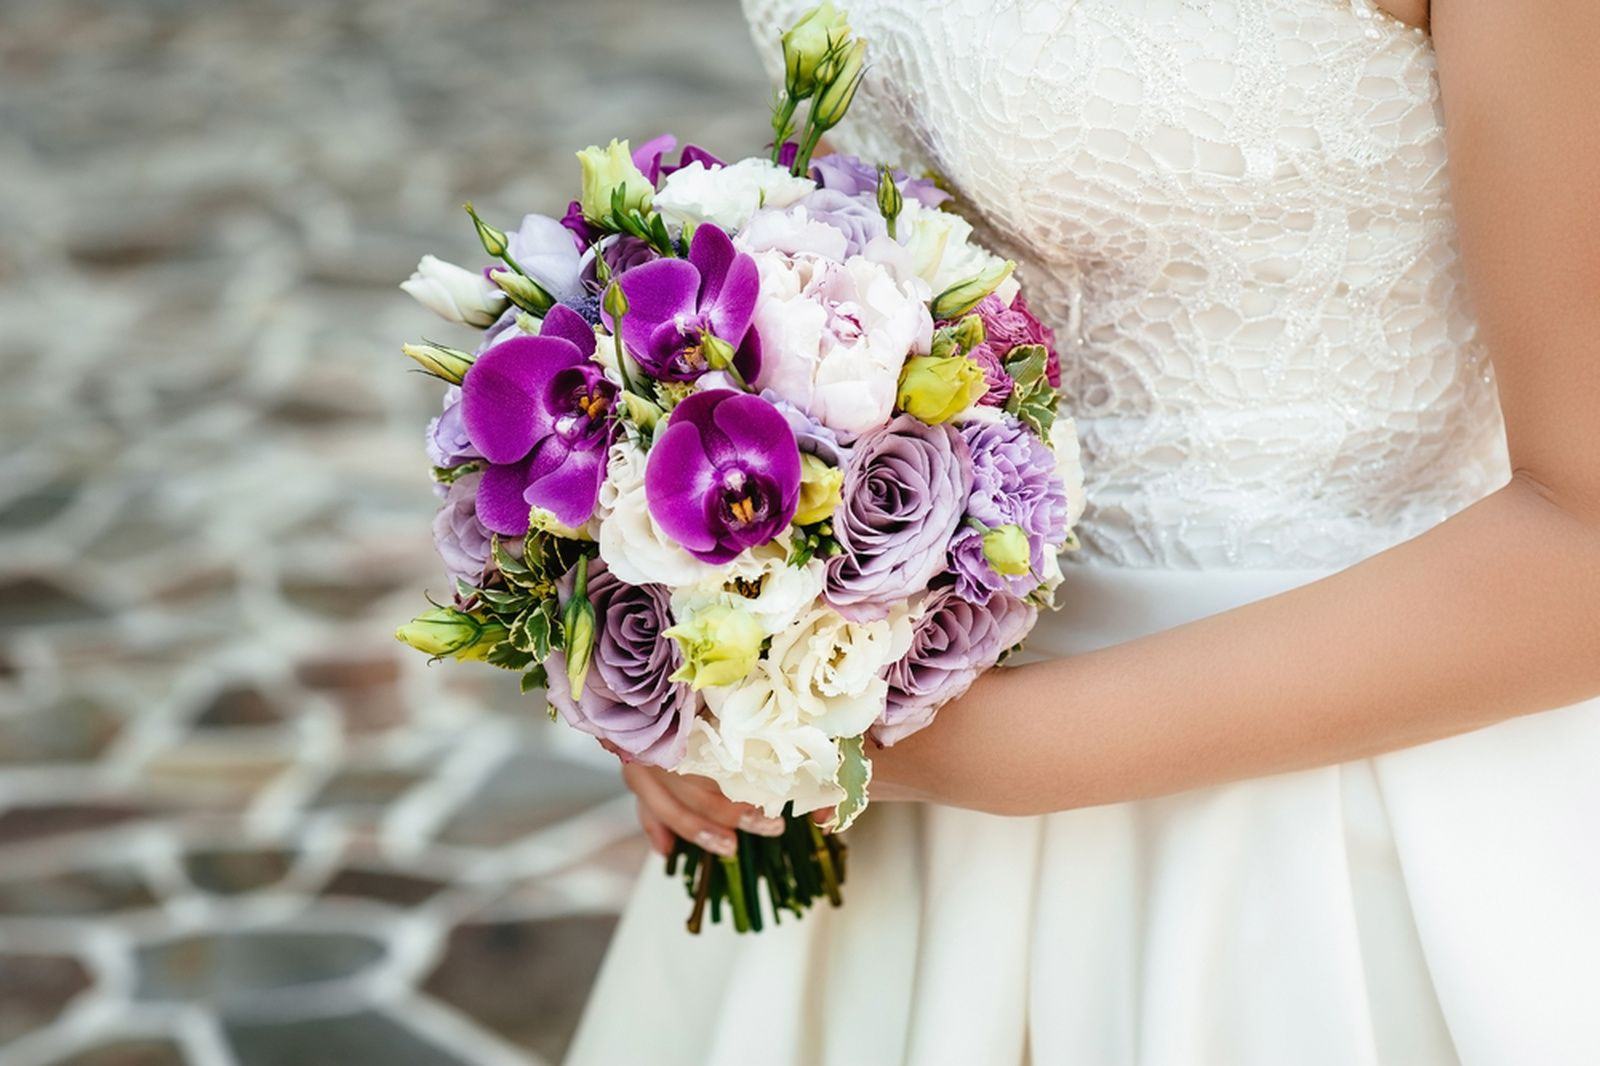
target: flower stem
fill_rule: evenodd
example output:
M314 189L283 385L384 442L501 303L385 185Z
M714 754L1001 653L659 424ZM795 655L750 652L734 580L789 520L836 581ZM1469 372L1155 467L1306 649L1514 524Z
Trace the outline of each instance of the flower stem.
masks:
M771 162L775 165L780 163L782 149L790 129L792 119L799 102L796 98L786 92L783 104L776 108L773 119L774 142L772 149Z
M687 929L692 934L699 934L702 927L705 909L710 892L712 875L714 864L703 860L700 864L699 877L695 893L693 909L687 923Z
M815 822L810 822L810 832L817 860L821 870L824 888L831 904L836 907L841 906L843 902L838 877L833 860L833 852L829 842Z
M729 899L736 931L741 933L750 931L751 926L744 888L744 877L740 867L739 856L732 856L719 859L726 879Z

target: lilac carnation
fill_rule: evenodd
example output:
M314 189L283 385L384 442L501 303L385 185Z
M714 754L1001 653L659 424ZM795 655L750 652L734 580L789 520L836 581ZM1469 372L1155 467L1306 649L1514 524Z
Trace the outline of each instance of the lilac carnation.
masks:
M659 585L629 585L614 577L598 558L589 563L588 595L595 608L597 624L590 668L578 699L573 701L566 679L566 659L561 651L552 652L546 664L552 680L546 696L565 721L574 728L611 743L640 762L671 769L682 760L695 714L695 699L689 686L668 679L683 663L677 643L661 635L672 625L669 590ZM563 604L572 593L576 576L570 572L557 584Z
M966 352L966 356L978 365L983 371L988 390L978 401L979 405L1002 407L1010 397L1015 387L1015 381L1005 369L1000 355L990 343L985 342Z
M852 197L875 197L879 176L877 167L853 155L835 153L815 159L812 164L812 176L822 188L837 191ZM904 170L894 169L891 174L903 196L914 198L927 208L936 208L950 198L950 194L941 189L931 180L910 178Z
M1007 419L998 423L974 422L965 424L960 431L969 448L973 467L972 489L966 503L965 518L989 529L1007 525L1019 526L1028 539L1031 574L1001 575L990 564L983 553L983 530L965 521L950 543L950 558L960 596L982 604L998 591L1024 597L1039 585L1048 553L1055 553L1067 536L1067 496L1051 449L1017 420Z
M875 203L851 197L835 190L819 189L796 201L797 205L804 206L810 219L827 224L842 233L846 237L845 257L862 254L871 240L888 237L887 223Z
M855 621L882 617L891 606L922 590L945 566L946 554L973 486L973 465L968 445L959 432L947 425L930 426L904 414L888 424L859 437L844 476L841 504L833 520L834 534L842 550L828 560L824 597L842 614Z
M1024 638L1034 625L1038 613L1032 605L1007 595L994 595L986 605L968 602L954 586L944 586L929 595L906 656L890 666L885 676L889 685L885 710L869 734L881 746L890 746L930 724L941 706L965 693L979 674L995 665L1001 655Z
M459 478L448 487L441 507L434 519L432 528L435 547L444 562L453 586L458 578L477 586L491 558L492 534L477 517L476 496L481 473L472 473Z
M800 452L810 454L837 468L844 468L853 450L846 444L842 443L838 434L794 404L784 399L771 389L763 389L760 395L785 417L794 435Z
M461 389L457 386L449 386L445 391L443 412L436 418L430 421L425 439L425 449L432 466L447 469L482 457L468 437L462 420L461 405Z

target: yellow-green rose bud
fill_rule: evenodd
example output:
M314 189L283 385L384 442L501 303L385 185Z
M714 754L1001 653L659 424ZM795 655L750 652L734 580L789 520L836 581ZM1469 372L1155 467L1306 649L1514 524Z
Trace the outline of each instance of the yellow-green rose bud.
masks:
M957 322L953 328L953 337L963 351L970 351L984 343L986 339L986 329L980 316L976 314L968 314Z
M849 48L824 65L824 70L819 73L819 82L827 78L819 89L813 105L811 120L816 129L825 130L833 128L843 119L853 99L863 75L867 41L857 38Z
M982 540L984 557L997 573L1006 576L1019 576L1029 573L1031 568L1030 545L1026 534L1018 525L1008 524L993 528L984 533Z
M413 360L426 372L451 384L459 385L475 361L475 357L463 351L431 343L402 345L402 352Z
M781 40L785 63L785 89L794 100L808 98L817 88L817 67L832 49L845 41L851 33L846 15L836 10L831 0L825 1L809 11L784 34Z
M458 660L483 660L506 635L506 629L498 623L449 607L440 607L417 616L410 622L396 629L396 639L435 658L453 657Z
M901 409L928 424L935 425L948 421L969 408L984 395L988 387L982 368L972 360L964 356L937 357L933 356L918 356L907 360L900 379L897 402Z
M687 681L696 692L704 687L732 685L742 679L753 669L759 658L765 634L753 615L722 604L711 604L666 631L665 635L678 641L685 663L670 679L677 681Z
M606 149L591 146L576 154L582 170L581 209L585 218L597 221L611 217L614 200L614 190L622 188L622 207L624 211L646 211L651 204L654 191L653 186L633 162L628 141L613 140Z
M953 285L940 293L934 298L930 310L936 320L954 319L967 314L1004 282L1014 270L1016 263L1009 261L990 267L974 277Z
M804 452L800 455L802 468L799 501L793 521L795 525L810 525L822 522L831 517L841 501L841 493L844 476L843 471L826 463L814 455Z

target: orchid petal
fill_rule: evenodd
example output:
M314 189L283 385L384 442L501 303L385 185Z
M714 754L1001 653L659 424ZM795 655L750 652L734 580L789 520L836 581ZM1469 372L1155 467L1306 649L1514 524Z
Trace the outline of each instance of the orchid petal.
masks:
M559 441L553 437L532 464L523 497L525 511L531 506L537 506L550 511L558 522L573 528L581 526L593 516L605 470L602 460L604 450L571 450L564 447L555 447ZM545 453L553 453L552 460L545 460Z
M529 526L529 508L524 498L527 481L528 460L515 463L492 465L485 469L477 490L475 505L478 518L491 531L507 536L521 536L527 533Z
M596 338L593 328L575 310L559 304L552 307L544 317L539 336L563 339L574 345L586 360L593 356L596 346Z
M553 372L586 360L573 344L558 337L517 337L494 345L477 359L462 383L462 421L470 441L486 459L495 464L516 462L524 458L536 442L550 431L550 418L540 402Z
M712 491L715 471L706 458L698 426L686 420L674 420L651 448L646 469L646 495L650 513L668 536L676 540L692 553L712 550L716 545L716 540L701 516L702 500Z
M622 321L622 336L625 344L637 355L647 354L650 337L660 325L694 313L700 282L699 272L685 260L665 258L641 265L623 274L618 282L628 302L628 310Z

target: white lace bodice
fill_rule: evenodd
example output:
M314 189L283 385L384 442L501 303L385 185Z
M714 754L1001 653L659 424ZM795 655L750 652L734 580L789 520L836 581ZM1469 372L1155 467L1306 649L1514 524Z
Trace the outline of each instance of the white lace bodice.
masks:
M1428 37L1380 14L1364 0L844 0L854 29L870 40L870 71L848 120L831 138L838 148L943 174L992 248L1016 259L1031 305L1059 331L1069 409L1079 419L1090 501L1080 532L1087 555L1128 566L1315 567L1344 565L1418 533L1503 483L1507 463L1491 374L1464 288L1449 195L1433 53ZM771 74L782 76L777 34L812 0L743 0Z

